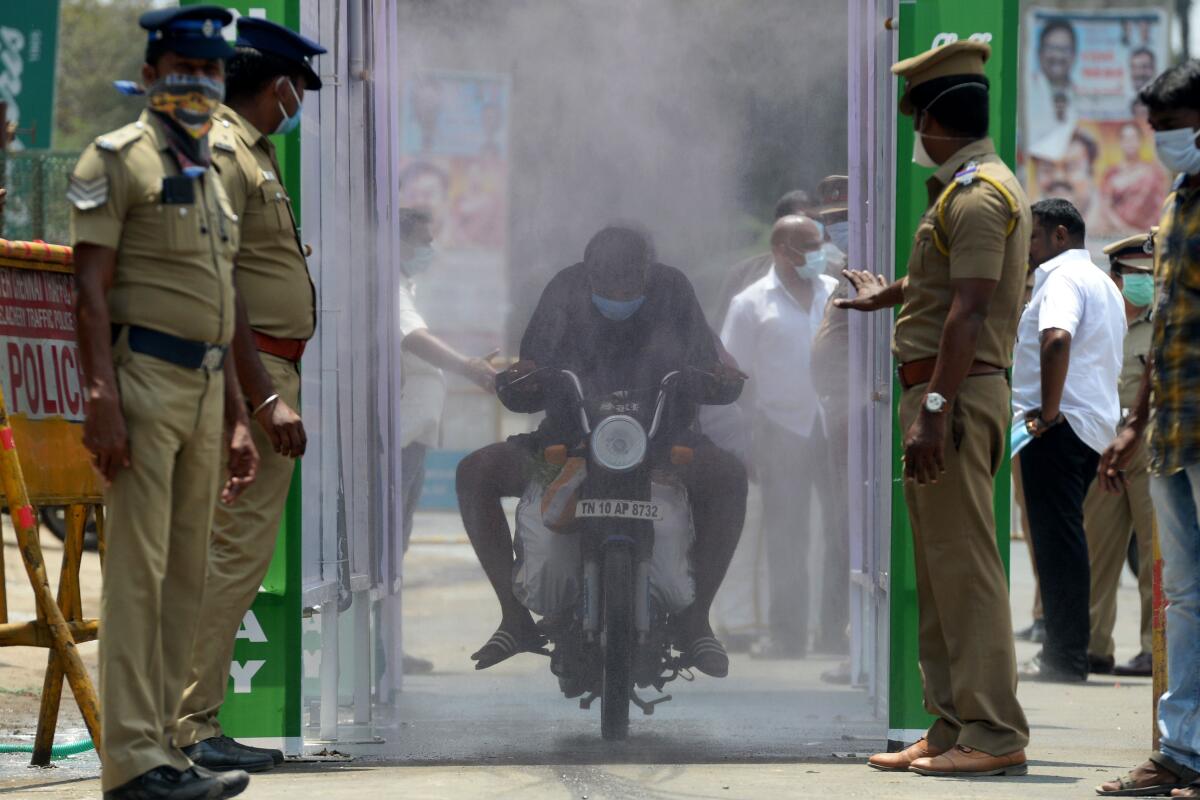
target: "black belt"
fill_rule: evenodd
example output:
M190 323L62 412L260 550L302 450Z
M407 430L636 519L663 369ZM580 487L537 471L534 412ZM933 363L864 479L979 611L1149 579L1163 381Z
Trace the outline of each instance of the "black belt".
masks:
M198 370L203 369L210 372L220 370L223 366L228 347L224 345L218 345L186 339L148 328L132 325L113 325L112 335L114 343L123 327L128 330L128 345L133 352L154 357L184 368Z

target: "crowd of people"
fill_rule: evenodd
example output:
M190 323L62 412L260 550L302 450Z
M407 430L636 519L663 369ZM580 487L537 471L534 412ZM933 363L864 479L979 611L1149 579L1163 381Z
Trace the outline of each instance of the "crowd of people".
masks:
M897 309L892 348L899 367L904 492L914 540L925 704L937 720L918 743L869 759L875 769L957 777L1025 775L1029 726L1015 692L1019 679L1074 683L1114 669L1114 591L1132 541L1143 591L1142 652L1121 670L1143 675L1153 666L1148 639L1150 543L1157 526L1168 607L1169 690L1158 705L1161 750L1098 793L1200 795L1200 524L1200 266L1196 262L1200 220L1200 62L1187 61L1146 82L1140 91L1162 164L1177 175L1158 228L1111 245L1108 275L1088 256L1086 214L1066 199L1029 200L989 138L988 44L960 40L895 64L904 83L899 110L914 119L914 162L933 171L903 280L848 267L848 178L831 174L817 189L818 202L797 191L780 199L767 252L732 269L716 320L708 321L684 272L659 262L650 235L634 226L605 226L545 288L513 367L498 373L489 358L468 358L429 331L414 302L415 280L432 264L433 219L418 208L400 214L403 465L406 547L428 447L437 442L445 369L496 393L513 411L546 413L537 430L482 449L461 462L457 488L465 528L501 605L501 626L472 657L478 670L545 646L545 636L513 591L513 542L501 499L522 494L546 447L579 437L579 423L535 377L538 367L570 368L595 393L649 384L674 367L705 374L704 388L663 422L692 455L679 471L693 517L694 600L674 621L681 664L717 678L729 674L729 653L708 615L743 538L749 482L760 486L764 545L770 610L763 635L742 644L759 658L800 658L812 651L848 653L848 519L836 488L847 484L849 314ZM316 324L315 294L270 135L296 129L305 93L322 88L309 59L325 49L277 24L241 17L235 47L221 36L233 15L212 5L147 12L146 111L132 124L97 138L81 157L68 182L78 293L78 335L88 401L84 440L105 483L112 530L105 570L134 579L104 581L101 616L100 685L105 798L234 797L283 754L237 743L219 725L235 634L268 568L294 465L308 441L298 408L299 362ZM1020 491L1041 587L1041 654L1018 669L1004 566L995 537L994 483L1010 443L1019 456ZM736 399L728 418L702 415L699 405ZM817 614L809 609L816 578L823 587Z

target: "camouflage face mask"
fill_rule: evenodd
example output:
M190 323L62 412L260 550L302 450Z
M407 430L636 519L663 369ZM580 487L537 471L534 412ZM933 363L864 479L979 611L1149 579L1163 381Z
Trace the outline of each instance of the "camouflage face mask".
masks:
M211 128L213 115L224 98L224 83L204 76L168 74L150 86L148 90L148 104L150 109L169 117L195 139L203 138Z

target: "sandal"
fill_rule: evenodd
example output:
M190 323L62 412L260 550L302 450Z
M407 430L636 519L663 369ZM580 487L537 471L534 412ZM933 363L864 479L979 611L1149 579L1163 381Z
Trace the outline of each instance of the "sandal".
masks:
M1182 788L1171 791L1171 797L1194 798L1200 798L1200 779Z
M728 676L729 666L728 654L723 645L712 634L706 634L692 640L683 653L683 660L686 666L694 667L701 672L712 677L722 678Z
M529 632L519 639L512 633L501 627L492 636L483 647L470 656L476 662L475 669L482 670L496 665L516 655L526 652L550 656L549 652L546 648L547 640L545 636L535 632Z
M1096 794L1102 796L1139 797L1162 796L1170 795L1172 790L1187 788L1190 783L1200 777L1200 773L1191 770L1177 763L1160 753L1153 753L1149 760L1128 773L1124 776L1095 788Z

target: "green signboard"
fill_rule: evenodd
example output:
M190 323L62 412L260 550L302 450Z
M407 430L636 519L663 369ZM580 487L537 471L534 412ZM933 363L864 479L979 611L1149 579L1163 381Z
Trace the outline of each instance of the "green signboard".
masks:
M1016 160L1017 85L1019 0L900 0L899 58L903 59L942 44L970 37L989 42L993 51L986 68L991 88L990 131L1001 157L1014 168ZM933 719L924 710L918 658L918 614L912 534L903 494L901 456L903 431L894 425L891 584L891 648L889 684L889 741L910 743L921 737ZM929 201L925 182L933 172L912 163L913 135L912 118L900 115L897 125L896 277L904 276L913 235ZM1000 553L1008 563L1010 476L1007 465L998 477L995 504ZM897 385L895 400L898 405L900 390ZM1006 630L995 635L1010 635Z
M54 94L59 18L59 0L0 0L0 102L7 103L7 121L17 125L15 149L49 148L53 129Z
M225 733L240 740L251 739L282 748L287 752L298 754L302 738L301 715L301 543L300 469L297 463L274 557L254 604L245 617L237 639L225 703L219 717ZM297 31L299 23L299 0L237 0L220 4L241 15L270 19ZM289 135L273 137L284 181L298 216L300 189L299 181L300 151L299 131ZM201 0L183 0L182 5L195 5Z

